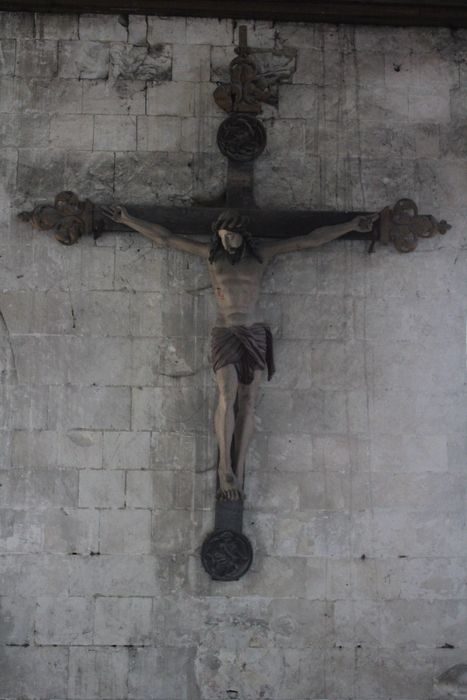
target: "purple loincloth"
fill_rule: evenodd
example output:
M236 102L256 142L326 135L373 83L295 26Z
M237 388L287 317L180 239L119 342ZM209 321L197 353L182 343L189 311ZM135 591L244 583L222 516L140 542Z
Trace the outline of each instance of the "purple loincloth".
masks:
M237 372L239 382L243 384L250 384L254 376L254 371L258 369L263 370L266 366L268 370L268 381L274 374L273 344L271 330L266 324L256 323L250 326L241 325L226 327L213 327L212 332L211 348L212 352L212 362L214 371L230 364L234 365Z

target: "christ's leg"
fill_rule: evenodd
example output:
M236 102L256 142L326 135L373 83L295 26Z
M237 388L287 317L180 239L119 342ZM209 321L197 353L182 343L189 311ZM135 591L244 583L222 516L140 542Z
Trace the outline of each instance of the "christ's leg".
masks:
M254 373L253 381L249 385L239 384L238 389L238 410L235 428L236 475L239 484L243 489L246 456L249 444L254 431L254 412L261 379L262 371L258 369Z
M219 399L214 421L215 425L215 430L219 448L219 464L218 468L219 486L218 497L231 500L236 500L241 497L241 487L232 469L231 460L231 447L235 423L234 408L238 387L238 381L236 369L233 365L228 365L217 370L215 375L219 391Z

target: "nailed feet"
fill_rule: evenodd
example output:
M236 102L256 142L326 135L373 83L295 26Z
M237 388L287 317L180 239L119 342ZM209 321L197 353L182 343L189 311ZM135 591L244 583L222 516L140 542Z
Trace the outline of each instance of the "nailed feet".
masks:
M243 491L236 477L232 472L226 473L219 471L219 488L217 492L217 500L230 500L234 501L243 499Z

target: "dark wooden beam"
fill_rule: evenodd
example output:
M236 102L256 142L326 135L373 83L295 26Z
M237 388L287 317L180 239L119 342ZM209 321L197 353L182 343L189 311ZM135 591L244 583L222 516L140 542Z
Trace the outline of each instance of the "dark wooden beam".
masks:
M291 210L242 209L242 214L248 216L249 220L248 229L253 236L259 238L288 238L304 235L321 226L333 225L346 222L359 215L368 215L368 212L347 212ZM153 221L179 235L190 236L212 236L211 226L223 211L220 207L195 207L181 208L177 207L130 205L128 207L132 215L148 221ZM374 237L372 233L364 233L352 232L341 238L351 240L366 240L371 241ZM129 230L124 225L116 224L105 218L102 231ZM97 206L97 218L101 215Z
M187 16L269 20L410 26L445 26L454 28L467 27L467 0L447 0L443 2L431 0L245 0L77 0L71 2L64 0L0 0L0 10L66 13L120 13L159 14L165 16Z

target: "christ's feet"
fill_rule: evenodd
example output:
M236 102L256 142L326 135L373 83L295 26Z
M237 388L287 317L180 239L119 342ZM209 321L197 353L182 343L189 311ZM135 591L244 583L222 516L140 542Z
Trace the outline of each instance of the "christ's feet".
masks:
M231 472L226 473L219 471L219 488L217 492L217 500L241 500L243 497L243 491L235 475Z

